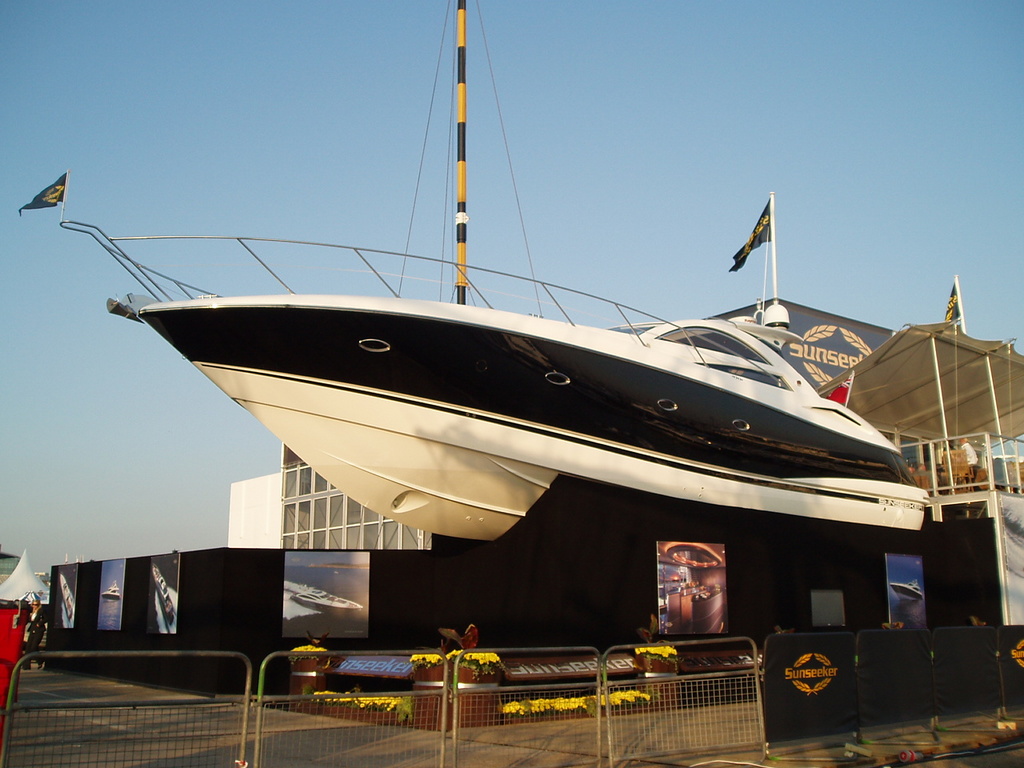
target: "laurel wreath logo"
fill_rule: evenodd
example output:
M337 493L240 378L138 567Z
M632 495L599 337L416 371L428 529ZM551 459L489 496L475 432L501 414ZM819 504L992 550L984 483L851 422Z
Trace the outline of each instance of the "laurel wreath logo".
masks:
M865 356L871 353L871 349L864 340L855 333L845 328L830 324L822 324L810 328L802 337L804 342L811 343L829 338L839 331L845 341ZM825 372L814 363L805 361L804 366L816 384L820 385L830 381L833 377Z
M804 334L803 341L812 342L831 337L837 329L837 326L833 325L819 325L811 328Z
M1019 666L1024 667L1024 640L1021 640L1017 645L1011 655Z
M805 367L817 384L821 385L829 381L832 377L828 375L813 363L805 362Z
M818 693L830 684L832 678L824 678L813 686L809 685L801 680L795 679L791 681L796 688L807 695L812 695ZM816 653L807 653L799 657L793 666L794 669L799 668L808 662L813 659L826 667L832 666L830 660L822 654Z
M872 351L870 347L856 334L844 328L839 329L845 340L860 352L865 355L869 355Z

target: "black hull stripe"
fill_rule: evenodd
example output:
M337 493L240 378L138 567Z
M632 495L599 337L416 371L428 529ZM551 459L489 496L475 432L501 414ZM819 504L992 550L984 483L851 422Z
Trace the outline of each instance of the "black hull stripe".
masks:
M475 413L474 420L531 433L545 437L601 450L626 457L729 481L762 487L823 497L875 503L880 503L881 499L877 496L806 487L754 476L741 476L704 465L695 465L663 456L641 453L627 445L616 443L602 443L574 434L557 432L536 424L510 424L507 420L493 414ZM413 401L396 393L371 391L338 383L307 379L283 373L240 368L209 363L197 363L207 368L235 373L240 372L265 378L270 378L365 396L369 396L402 404L465 417L465 409L438 402ZM342 420L332 416L250 400L243 400L268 407L337 420ZM600 482L600 478L584 478Z
M189 360L246 369L282 372L294 377L339 383L365 391L390 392L404 398L448 404L454 409L493 414L520 423L545 425L551 429L700 464L725 467L734 472L773 478L827 477L864 479L911 485L905 469L894 450L872 445L720 387L570 343L449 320L358 309L279 306L147 308L141 315ZM552 386L551 374L561 377L554 383L572 381L568 386ZM668 412L657 404L663 401L679 405ZM378 346L368 351L362 344L372 341Z

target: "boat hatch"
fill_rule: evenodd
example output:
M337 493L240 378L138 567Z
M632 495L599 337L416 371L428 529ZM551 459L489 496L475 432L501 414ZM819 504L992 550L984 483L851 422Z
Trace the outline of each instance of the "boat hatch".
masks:
M811 410L828 412L844 418L852 422L858 426L865 426L862 422L855 418L853 414L848 411L841 410L837 408L830 407L814 406Z
M758 382L785 389L790 389L782 377L764 371L736 366L717 364L708 364L708 368L753 380Z

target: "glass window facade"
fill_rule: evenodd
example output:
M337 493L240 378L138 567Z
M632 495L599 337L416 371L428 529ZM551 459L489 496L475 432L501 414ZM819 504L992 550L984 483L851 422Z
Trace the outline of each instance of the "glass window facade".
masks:
M282 520L281 543L283 549L430 549L431 534L383 517L348 497L315 472L285 445L283 450L282 471Z

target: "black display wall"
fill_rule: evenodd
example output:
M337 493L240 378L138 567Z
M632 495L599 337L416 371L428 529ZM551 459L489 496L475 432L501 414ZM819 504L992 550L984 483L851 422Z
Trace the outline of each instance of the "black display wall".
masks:
M734 510L652 496L560 477L524 520L495 542L476 542L435 536L432 551L375 551L370 554L370 636L364 640L326 641L334 649L400 649L439 644L438 626L462 629L472 621L480 628L482 646L612 645L638 642L636 627L646 626L656 607L656 542L662 540L718 543L726 547L729 633L761 640L777 626L812 632L810 590L843 590L847 629L879 628L888 619L885 553L923 556L929 627L964 625L971 614L998 625L1001 615L993 520L983 519L931 524L916 532L818 521L793 516ZM218 549L181 553L177 635L146 634L149 558L130 558L126 563L124 610L121 631L96 630L101 562L80 564L76 628L50 631L49 650L233 650L249 655L255 669L269 652L289 649L305 641L281 636L283 553L277 550ZM225 688L229 675L209 663L185 664L163 661L137 664L65 665L104 675L202 691Z

